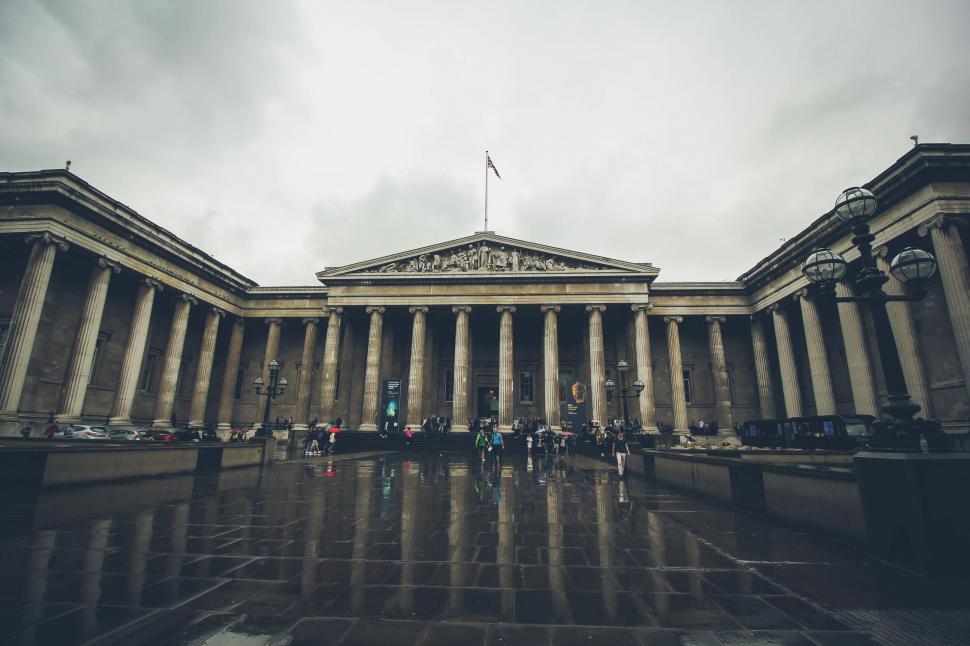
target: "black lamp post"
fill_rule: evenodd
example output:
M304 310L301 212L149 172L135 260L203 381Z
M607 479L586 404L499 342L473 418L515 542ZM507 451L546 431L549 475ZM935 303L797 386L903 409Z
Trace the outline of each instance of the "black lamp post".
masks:
M265 384L262 376L258 376L253 383L256 393L262 395L265 391L266 397L263 413L261 431L265 434L269 428L269 417L271 401L284 393L288 384L286 379L280 376L280 365L276 359L272 359L268 365L269 371L269 383Z
M623 428L626 429L629 425L629 416L627 399L633 397L639 397L645 387L644 383L639 379L634 382L634 387L635 393L629 395L626 383L626 376L628 369L628 363L624 360L620 360L617 364L617 372L619 373L620 385L620 397L622 401L623 419ZM616 385L610 378L605 383L605 387L607 392L608 400L611 401Z
M816 286L817 294L841 302L859 302L867 304L871 314L888 394L886 404L881 408L886 416L874 423L874 433L869 448L902 451L919 450L923 438L933 448L944 448L945 442L940 425L934 421L913 418L921 410L908 394L898 352L886 308L888 301L921 301L926 295L925 284L937 271L937 262L931 254L919 248L906 248L891 261L890 272L899 280L912 288L907 295L887 295L882 288L889 278L876 268L872 247L873 238L868 221L877 210L877 199L870 191L858 187L845 190L836 201L835 215L852 226L853 242L859 249L862 266L855 279L856 295L849 297L835 296L835 284L846 275L847 263L841 255L829 249L820 249L811 254L804 263L803 274Z

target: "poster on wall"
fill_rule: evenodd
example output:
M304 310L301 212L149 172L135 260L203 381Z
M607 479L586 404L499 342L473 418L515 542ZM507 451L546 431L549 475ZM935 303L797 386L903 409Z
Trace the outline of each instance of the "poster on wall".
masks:
M383 379L381 414L380 428L386 432L391 433L400 431L399 421L400 405L401 383L401 379Z
M575 433L582 433L587 425L587 409L586 405L587 395L587 388L585 384L577 380L569 387L566 397L566 417L569 430Z

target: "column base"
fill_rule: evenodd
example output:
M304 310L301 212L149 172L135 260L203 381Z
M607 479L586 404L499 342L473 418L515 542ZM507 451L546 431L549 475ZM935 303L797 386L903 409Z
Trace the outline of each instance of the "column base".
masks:
M219 422L216 427L217 431L228 431L232 430L232 426L231 423L227 422Z
M81 416L77 415L57 414L54 419L56 423L60 426L67 425L73 425L80 424L82 420Z
M513 427L510 425L499 425L498 428L499 432L504 434L513 432Z
M297 432L295 431L305 432L309 430L308 424L302 423L294 423L292 427L292 431Z
M173 428L170 420L166 420L154 419L151 424L152 428L167 429Z
M128 430L133 429L137 426L133 422L130 417L110 417L107 424L110 429Z
M465 424L460 425L452 425L451 432L460 433L466 433L470 432L469 427Z
M357 430L360 432L377 432L378 429L376 424L370 423L363 423L359 425Z
M195 421L190 421L188 424L189 428L194 429L201 429L205 428L205 422L197 420Z

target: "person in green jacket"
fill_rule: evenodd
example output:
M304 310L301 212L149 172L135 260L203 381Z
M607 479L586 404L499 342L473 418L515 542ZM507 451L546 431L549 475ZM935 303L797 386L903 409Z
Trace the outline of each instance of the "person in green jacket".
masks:
M480 451L481 462L485 463L485 454L487 450L489 442L489 439L485 432L485 428L480 428L475 440L475 447Z

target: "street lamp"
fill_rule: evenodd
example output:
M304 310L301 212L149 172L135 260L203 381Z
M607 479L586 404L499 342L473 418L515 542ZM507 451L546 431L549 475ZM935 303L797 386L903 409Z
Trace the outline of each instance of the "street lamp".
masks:
M280 364L276 359L272 359L268 365L269 373L269 384L265 383L262 376L258 376L253 382L254 388L258 395L265 392L266 396L263 413L261 430L265 435L269 428L268 420L270 411L271 401L284 393L288 385L287 381L284 377L280 377Z
M627 400L631 397L639 397L646 385L639 379L634 382L635 394L628 394L626 383L626 375L628 371L628 363L621 359L616 365L620 381L620 397L622 401L623 417L623 425L624 429L628 427L629 423L629 417ZM612 396L616 386L612 379L607 379L605 385L609 401L612 401Z
M890 270L894 277L912 288L908 295L887 295L882 288L889 278L876 267L871 245L874 239L868 221L876 212L878 204L876 197L867 189L856 187L847 189L837 199L834 211L836 216L851 225L853 234L852 242L859 250L862 267L855 277L856 295L849 297L835 296L835 284L846 275L847 263L841 255L829 249L818 249L805 260L802 273L814 284L818 294L839 302L860 302L868 305L871 315L888 394L886 404L881 408L887 417L874 423L874 434L869 443L871 448L894 450L917 450L923 438L934 448L946 445L938 422L913 417L921 408L913 402L907 391L898 351L888 317L886 303L898 301L918 301L924 299L926 282L936 274L937 262L933 255L921 249L906 248L891 261Z

